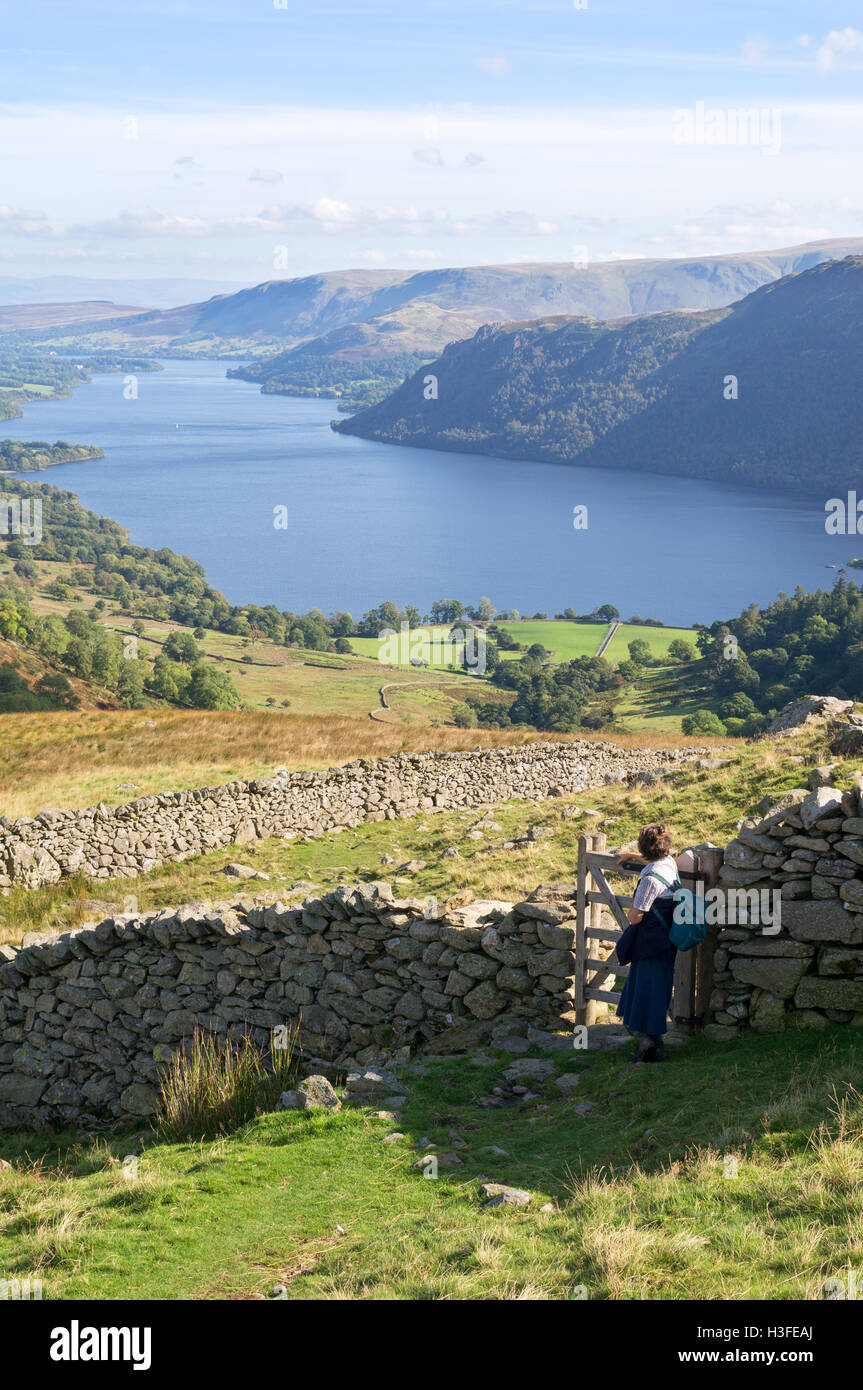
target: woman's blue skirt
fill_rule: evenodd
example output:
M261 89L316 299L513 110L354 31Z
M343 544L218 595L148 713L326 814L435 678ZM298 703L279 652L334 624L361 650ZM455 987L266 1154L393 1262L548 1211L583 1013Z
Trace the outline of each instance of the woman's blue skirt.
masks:
M672 993L676 951L672 949L631 963L617 1010L625 1025L633 1031L646 1033L655 1036L664 1034L667 1030L667 1015Z

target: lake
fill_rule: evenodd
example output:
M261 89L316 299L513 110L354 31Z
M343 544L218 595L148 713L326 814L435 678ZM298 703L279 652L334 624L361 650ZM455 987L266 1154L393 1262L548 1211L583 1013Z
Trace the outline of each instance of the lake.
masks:
M387 446L336 434L329 427L337 402L261 394L257 385L226 379L226 362L167 361L162 372L138 376L138 399L126 400L122 374L102 374L65 400L25 404L23 419L0 422L0 436L98 444L106 457L25 476L74 491L86 507L122 522L135 543L155 548L167 546L204 564L210 583L235 603L252 601L294 611L347 609L356 616L387 598L426 611L435 598L456 597L471 605L486 594L500 607L553 614L569 606L582 613L609 601L626 617L637 613L681 625L733 616L753 600L763 606L783 590L830 586L836 575L826 565L847 563L861 543L856 538L825 535L823 503L681 479ZM573 529L575 506L587 506L588 529ZM273 526L277 508L287 508L288 529Z

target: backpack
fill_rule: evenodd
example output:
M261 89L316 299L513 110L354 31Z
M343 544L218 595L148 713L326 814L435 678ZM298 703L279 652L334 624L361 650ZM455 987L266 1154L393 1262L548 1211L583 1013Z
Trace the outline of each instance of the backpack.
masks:
M688 951L701 943L705 939L706 930L704 897L698 897L690 890L682 887L679 878L673 883L669 883L658 873L652 872L646 877L653 877L667 888L674 888L674 908L671 923L668 928L670 942L680 951Z

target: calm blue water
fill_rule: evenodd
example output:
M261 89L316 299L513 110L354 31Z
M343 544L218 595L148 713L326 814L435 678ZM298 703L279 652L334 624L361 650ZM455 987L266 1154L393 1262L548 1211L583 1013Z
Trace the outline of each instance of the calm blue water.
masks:
M139 377L139 399L125 401L121 375L102 375L66 400L25 405L23 419L0 422L0 435L98 444L106 450L105 459L58 467L36 477L76 492L85 506L121 521L137 544L170 548L204 563L209 581L235 603L254 601L297 611L347 609L356 615L388 598L426 611L435 598L456 597L473 604L485 594L501 607L552 614L569 606L582 613L610 601L627 617L635 613L681 624L732 616L753 599L763 605L783 590L828 586L836 575L824 566L848 562L859 540L825 535L823 505L686 480L384 446L336 434L329 429L336 402L261 395L256 384L225 380L226 363L168 361L163 372ZM573 506L589 507L589 529L573 530ZM288 507L289 530L275 530L272 517L277 506Z

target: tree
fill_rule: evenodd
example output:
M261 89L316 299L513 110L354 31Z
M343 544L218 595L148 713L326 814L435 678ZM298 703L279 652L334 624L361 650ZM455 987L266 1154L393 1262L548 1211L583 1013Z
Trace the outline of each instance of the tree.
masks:
M171 703L185 703L183 697L190 680L190 673L184 666L170 661L164 654L160 653L154 660L153 667L145 682L146 689L155 696Z
M193 708L203 709L228 710L241 708L242 700L229 675L221 671L215 666L200 660L191 668L191 677L184 696L184 702Z
M64 660L74 674L85 681L92 676L93 668L93 660L91 650L85 639L76 636L71 638L64 654Z
M175 630L168 634L164 644L164 654L170 659L184 664L189 665L200 659L201 654L194 637L191 633Z
M340 636L335 639L334 646L334 650L340 654L353 654L353 648L347 637Z
M49 704L53 708L76 709L79 703L72 686L65 676L57 672L45 672L34 686L35 693Z
M668 651L668 657L675 661L684 662L688 662L694 659L695 652L691 644L682 639L675 639L669 644Z
M756 711L755 702L743 691L736 693L728 699L724 700L721 706L721 713L723 720L738 719L744 719Z
M32 562L26 559L20 559L13 565L13 571L17 577L29 583L35 582L38 577L38 569Z
M724 736L727 732L725 726L714 712L706 709L701 709L692 714L684 716L681 722L682 732L686 735Z
M635 639L628 643L628 649L631 661L640 666L647 666L652 664L652 655L650 647L647 641L643 639Z
M139 708L144 704L143 695L145 673L143 669L144 663L133 661L127 661L120 672L117 682L116 690L120 705L124 708L131 709Z
M468 705L464 704L459 704L453 716L455 725L460 728L472 728L477 726L478 720L475 710Z
M437 625L449 624L457 621L463 617L465 612L463 604L458 599L441 599L434 602L431 609L431 618L433 623Z

